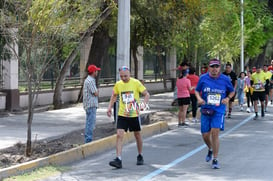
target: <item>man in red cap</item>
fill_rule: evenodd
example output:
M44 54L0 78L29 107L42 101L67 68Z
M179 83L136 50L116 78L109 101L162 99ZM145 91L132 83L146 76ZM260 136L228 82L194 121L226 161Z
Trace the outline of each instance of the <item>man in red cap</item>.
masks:
M96 79L99 70L102 70L94 65L89 65L87 71L88 69L88 75L84 82L83 91L83 105L86 112L86 117L85 136L85 143L88 143L92 141L93 137L93 132L96 122L96 112L98 105L98 100L99 92L96 86L96 82L95 77Z

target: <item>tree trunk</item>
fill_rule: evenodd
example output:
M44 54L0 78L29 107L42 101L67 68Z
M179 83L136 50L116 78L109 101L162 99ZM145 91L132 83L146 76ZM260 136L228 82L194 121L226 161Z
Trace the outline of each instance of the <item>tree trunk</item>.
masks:
M101 25L94 33L93 37L93 41L91 47L88 60L86 67L87 68L89 64L94 64L99 67L102 67L104 64L104 62L108 62L109 60L108 52L110 44L110 42L109 31L107 27L103 25ZM99 73L101 73L100 71ZM98 79L97 80L98 82Z
M70 54L64 62L64 65L61 70L60 74L57 79L56 82L56 84L54 92L53 101L54 109L58 109L62 107L62 97L63 87L65 76L65 74L67 70L68 69L75 58L77 54L80 47L80 45L79 45L75 48L74 48ZM95 21L82 36L80 40L80 44L85 41L86 38L90 37L97 28L102 22L104 20L111 14L113 8L109 7L105 9Z
M86 69L87 71L87 67L91 64L94 64L99 67L102 68L103 65L104 67L104 62L109 62L108 50L110 45L110 38L108 29L102 25L101 25L94 34L93 37L93 39L90 51L88 61L86 65ZM81 85L81 89L79 93L77 102L83 101L82 100L82 95L83 85ZM100 76L99 76L96 78L96 82L98 88L99 86L98 82ZM101 72L99 70L99 75L100 75ZM87 72L86 75L87 77Z
M135 74L134 77L137 78L138 78L138 66L137 51L137 47L133 47L132 49L132 53L134 64L134 70Z
M33 117L33 99L32 82L31 83L32 79L31 73L30 71L28 78L28 110L27 127L27 140L25 154L28 157L30 157L32 153L32 140L31 142L32 133L31 129Z
M166 71L163 59L162 60L161 50L160 46L157 46L157 55L159 60L160 72L161 70L163 74L161 76L163 80L163 83L164 89L167 89L166 76Z

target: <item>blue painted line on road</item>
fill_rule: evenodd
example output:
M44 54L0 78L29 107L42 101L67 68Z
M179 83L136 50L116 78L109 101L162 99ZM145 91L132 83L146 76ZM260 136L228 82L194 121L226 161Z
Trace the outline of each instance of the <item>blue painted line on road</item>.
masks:
M203 149L207 147L205 144L202 145L186 154L182 156L168 164L156 170L145 176L138 180L140 181L144 181L149 180L165 171L174 166L180 163L190 157L199 152ZM237 129L248 122L248 121L252 120L252 118L256 115L252 115L241 122L223 134L220 135L220 139L221 138L229 134Z

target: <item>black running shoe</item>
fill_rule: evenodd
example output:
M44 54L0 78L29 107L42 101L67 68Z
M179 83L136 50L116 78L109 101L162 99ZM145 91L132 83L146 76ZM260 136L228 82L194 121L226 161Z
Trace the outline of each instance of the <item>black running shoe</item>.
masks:
M144 160L142 155L140 153L137 157L137 165L143 165L144 164Z
M258 115L256 114L254 118L254 120L257 120L258 119Z
M265 115L264 111L261 112L261 117L264 117Z
M119 169L122 168L122 162L117 156L114 160L109 162L109 165L115 167Z
M231 114L229 112L227 118L231 118Z

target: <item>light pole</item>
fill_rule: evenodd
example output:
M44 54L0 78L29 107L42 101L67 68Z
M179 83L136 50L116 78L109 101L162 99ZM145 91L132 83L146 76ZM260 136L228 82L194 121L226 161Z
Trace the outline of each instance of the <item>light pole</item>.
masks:
M130 0L119 0L118 3L118 24L117 43L117 48L116 67L116 80L119 80L119 73L118 69L122 66L126 66L129 67L130 55Z
M244 6L243 8L244 4L244 2L245 1L241 0L241 51L240 62L241 72L245 71L244 70Z

